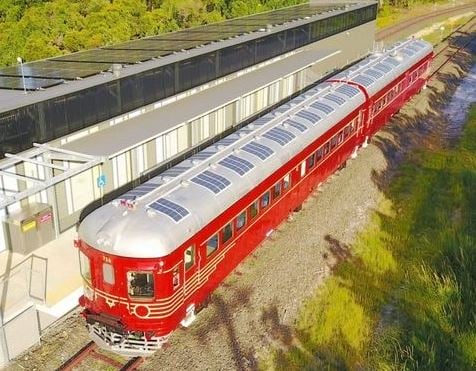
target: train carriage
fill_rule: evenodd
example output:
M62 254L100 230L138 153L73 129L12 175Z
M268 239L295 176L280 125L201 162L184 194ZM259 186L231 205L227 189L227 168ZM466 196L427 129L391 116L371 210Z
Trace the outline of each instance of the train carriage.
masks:
M318 85L227 137L91 213L81 222L76 243L80 251L81 272L84 279L84 294L80 300L91 337L101 346L128 356L149 355L158 350L178 326L189 326L194 320L196 310L224 278L292 212L298 208L318 184L322 182L351 156L413 95L424 86L433 54L431 45L421 40L410 39L395 45L387 51L376 53L323 83Z

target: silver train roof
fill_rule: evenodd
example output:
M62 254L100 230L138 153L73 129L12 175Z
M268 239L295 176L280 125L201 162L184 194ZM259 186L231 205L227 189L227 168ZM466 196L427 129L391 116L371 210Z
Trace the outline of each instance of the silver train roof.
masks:
M93 212L84 219L79 228L79 238L94 248L109 254L139 258L163 257L171 253L254 187L274 172L365 101L364 94L357 88L342 82L325 82L320 84L202 151L153 178ZM365 86L371 96L392 81L410 66L431 52L432 46L425 41L411 39L397 44L385 51L373 54L359 63L332 78L356 82Z

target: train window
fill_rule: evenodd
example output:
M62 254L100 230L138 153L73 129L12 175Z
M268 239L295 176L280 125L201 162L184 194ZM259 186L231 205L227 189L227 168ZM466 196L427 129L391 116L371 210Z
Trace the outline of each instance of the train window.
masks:
M114 270L112 265L108 263L103 263L103 278L104 282L112 285L116 282L115 281Z
M187 270L190 268L194 265L195 257L195 250L194 246L191 246L187 248L184 253L184 262L185 270Z
M315 157L313 153L307 160L307 165L309 169L313 167L314 167L315 163Z
M335 148L337 144L337 136L333 136L335 137L331 138L331 149Z
M322 148L319 148L316 153L316 162L318 162L322 160Z
M248 207L250 219L253 219L258 213L258 201L255 201Z
M236 224L236 230L240 230L241 229L245 226L246 222L246 211L244 211L238 215L235 222Z
M91 282L91 274L90 259L83 252L79 251L80 267L81 274L82 276L86 281Z
M344 138L347 138L349 135L351 130L351 126L349 125L345 127L343 132Z
M216 234L210 238L207 242L207 256L209 256L213 253L218 249L218 235Z
M271 193L267 192L261 196L261 208L265 208L269 205L270 201L270 194Z
M131 271L127 273L128 288L128 292L130 297L139 298L152 298L154 295L154 278L152 272L141 272Z
M283 179L283 189L285 190L289 188L291 180L290 175L291 174L287 174Z
M280 196L281 192L281 183L276 183L272 189L272 193L273 199L277 199Z
M228 223L222 230L222 242L225 243L231 239L233 235L233 232L232 223Z
M338 144L342 143L343 139L343 132L341 131L338 135Z
M324 147L324 156L328 154L329 152L329 142L325 144Z

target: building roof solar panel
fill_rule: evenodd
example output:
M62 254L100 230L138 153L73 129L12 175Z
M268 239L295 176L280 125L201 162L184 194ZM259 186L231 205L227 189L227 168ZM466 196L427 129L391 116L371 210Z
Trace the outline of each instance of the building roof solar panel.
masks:
M229 180L222 176L212 172L208 170L206 170L191 179L191 181L206 188L215 194L218 194L231 184Z
M183 207L171 201L164 198L160 198L148 205L148 207L169 217L176 222L178 222L184 218L185 216L189 215L189 211Z
M292 119L288 119L282 124L288 125L293 127L301 132L304 132L309 129L308 128L307 126L298 122L292 120Z
M296 113L296 116L300 117L310 122L310 123L314 125L315 124L322 119L321 118L319 115L304 109Z
M256 156L262 160L264 161L274 153L274 151L270 148L264 145L257 143L254 141L251 142L246 144L245 146L241 147L241 149L247 152Z
M241 176L242 176L255 167L252 163L242 158L238 157L234 155L230 155L226 157L226 158L219 162L219 164L232 170Z
M327 99L339 105L340 106L344 104L346 102L345 99L342 98L334 94L331 93L326 95L323 98Z
M25 88L30 91L38 90L49 87L53 86L58 85L65 81L58 79L48 79L34 78L26 77L23 84L23 78L19 77L0 76L0 88L14 90L22 90Z
M326 104L319 101L313 102L310 106L318 110L323 112L328 115L334 111L334 108Z
M126 50L104 49L97 49L93 50L85 51L54 58L51 60L66 62L88 62L109 63L132 64L152 59L161 55L165 55L170 54L170 51L144 50Z
M50 60L27 63L23 64L23 72L25 77L47 78L58 79L73 80L90 76L107 70L111 68L111 64L89 63L73 63L75 64L58 62ZM13 76L21 77L22 74L20 66L11 66L0 69L0 75L7 76Z

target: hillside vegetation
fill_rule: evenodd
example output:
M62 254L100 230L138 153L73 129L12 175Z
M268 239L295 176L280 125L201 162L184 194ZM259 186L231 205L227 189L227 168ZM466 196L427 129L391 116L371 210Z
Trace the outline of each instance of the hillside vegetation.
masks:
M307 2L309 0L0 0L0 66L15 64L19 55L26 61L31 61L111 44L152 35L243 16ZM382 2L381 12L385 19L384 23L395 21L391 15L398 8L407 8L419 3L429 3L429 0L391 0Z
M118 42L195 26L297 4L304 0L127 0L0 0L0 66L13 64L18 56L30 61L97 47Z

